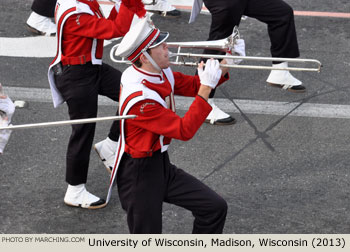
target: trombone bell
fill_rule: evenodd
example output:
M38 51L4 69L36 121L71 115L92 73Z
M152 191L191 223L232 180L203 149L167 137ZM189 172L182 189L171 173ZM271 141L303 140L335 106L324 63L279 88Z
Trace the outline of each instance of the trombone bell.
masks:
M236 40L240 38L240 35L238 30L237 27L235 27L232 34L228 37L224 39L217 40L211 41L188 42L167 42L167 44L169 48L179 48L181 51L181 48L205 49L208 49L226 52L232 48L233 48L236 42Z

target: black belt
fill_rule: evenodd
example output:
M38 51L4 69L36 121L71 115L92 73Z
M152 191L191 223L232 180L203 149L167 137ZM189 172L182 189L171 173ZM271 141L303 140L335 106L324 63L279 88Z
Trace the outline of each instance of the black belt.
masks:
M89 67L94 66L96 67L101 65L93 65L91 61L89 61L82 65L63 65L62 62L60 62L52 67L52 69L55 75L59 75L63 73L66 68L73 67L78 67L76 68L83 67L87 67L85 66Z
M62 73L64 69L64 68L68 66L69 68L69 65L65 66L64 67L60 61L59 63L53 66L52 69L55 75L59 75L62 74Z

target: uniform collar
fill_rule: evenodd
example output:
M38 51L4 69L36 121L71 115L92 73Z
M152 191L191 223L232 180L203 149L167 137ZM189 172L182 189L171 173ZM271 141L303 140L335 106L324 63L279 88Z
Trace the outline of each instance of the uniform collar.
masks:
M143 69L137 67L133 65L132 65L135 70L144 75L147 76L148 81L155 82L153 81L162 82L164 81L164 75L163 71L160 73L155 73L149 72Z

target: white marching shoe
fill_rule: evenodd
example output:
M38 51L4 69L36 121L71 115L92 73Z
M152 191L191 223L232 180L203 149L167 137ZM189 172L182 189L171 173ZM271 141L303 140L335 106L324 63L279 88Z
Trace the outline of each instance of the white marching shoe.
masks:
M269 75L267 79L267 83L272 86L274 87L278 87L292 92L302 93L306 91L306 89L302 84L302 82L297 79L287 70L272 70ZM284 62L277 64L273 64L272 68L284 68L288 67L288 62Z
M237 121L235 119L228 114L224 112L219 108L215 105L214 100L210 98L209 100L208 98L208 103L212 106L212 110L208 116L207 115L206 122L207 122L214 125L228 125L233 124Z
M94 145L94 148L101 160L104 164L106 168L109 172L110 174L112 171L114 166L115 156L118 146L118 142L116 141L114 141L107 137L106 139L99 142Z
M145 5L145 9L149 12L152 12L160 15L166 17L179 17L181 14L182 13L178 10L167 1L169 0L158 0L154 1L144 1Z
M106 206L106 204L105 200L98 197L92 194L86 190L85 185L86 184L80 184L75 186L69 185L68 186L64 199L64 203L67 205L71 206L84 208L91 209L97 209L102 208Z
M33 11L26 22L28 30L33 33L39 35L51 36L55 36L56 32L56 26L54 22L48 17L42 16L34 12Z

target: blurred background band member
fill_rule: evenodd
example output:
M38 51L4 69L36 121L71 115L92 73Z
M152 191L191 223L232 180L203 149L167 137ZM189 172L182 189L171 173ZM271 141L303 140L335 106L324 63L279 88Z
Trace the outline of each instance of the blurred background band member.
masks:
M234 27L239 25L243 15L254 18L262 22L267 24L267 29L271 44L270 51L272 57L289 58L295 58L299 57L299 51L295 26L293 8L281 0L194 0L190 21L193 22L203 6L203 2L211 14L211 22L208 40L216 40L225 38L232 34ZM307 91L301 81L292 76L289 71L272 70L266 80L269 85L293 92L299 93ZM233 118L219 109L215 104L212 109L217 111L217 118L208 118L216 124L230 124ZM288 67L288 62L275 61L271 63L273 67L280 68ZM209 50L204 50L204 53L211 54L218 54L221 52ZM214 89L209 98L214 98L215 90Z
M27 20L26 25L28 30L32 33L37 35L54 36L56 33L56 26L53 20L55 9L56 4L56 0L34 0L31 7L32 12L31 13Z
M135 13L142 17L146 13L140 0L127 0L117 1L112 9L108 18L104 18L97 0L57 0L55 17L57 25L58 46L57 54L49 68L49 80L55 108L66 101L70 119L93 118L97 116L98 102L98 95L104 95L115 101L119 101L119 88L121 75L120 71L102 62L104 39L109 39L124 36L129 29ZM105 207L105 200L98 197L87 191L85 185L87 181L90 153L95 131L95 123L83 124L72 125L72 132L69 140L66 157L66 180L68 187L64 199L65 204L72 206L93 209ZM109 135L110 139L117 141L119 137L119 122L114 120Z

